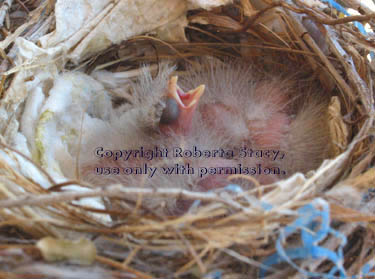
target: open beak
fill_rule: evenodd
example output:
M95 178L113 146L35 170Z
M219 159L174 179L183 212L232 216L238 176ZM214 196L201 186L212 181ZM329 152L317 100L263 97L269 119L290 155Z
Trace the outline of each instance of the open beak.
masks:
M167 89L166 100L166 106L163 111L160 121L160 128L163 133L167 133L170 131L180 134L187 134L191 127L193 115L196 108L198 104L200 98L204 92L205 86L201 85L194 89L187 92L185 92L177 85L178 77L174 76L169 80Z
M203 85L198 86L196 89L191 90L187 92L183 92L179 87L177 84L178 77L177 76L173 76L168 83L168 97L175 99L176 101L182 109L186 110L190 110L194 109L200 98L204 92L205 86Z

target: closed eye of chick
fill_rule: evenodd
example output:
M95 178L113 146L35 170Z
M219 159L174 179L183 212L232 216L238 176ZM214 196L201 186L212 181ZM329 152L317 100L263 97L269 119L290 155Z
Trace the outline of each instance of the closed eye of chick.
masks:
M236 173L251 175L261 184L269 184L289 176L296 172L305 172L317 168L330 153L330 138L326 114L328 103L320 92L301 92L293 78L282 78L276 74L261 75L255 72L253 66L238 60L225 63L215 60L203 59L200 69L187 68L186 73L180 76L172 75L174 68L165 64L161 65L157 77L153 78L145 69L134 88L135 98L134 105L111 123L107 131L98 131L91 149L102 147L102 155L105 150L139 150L154 150L158 156L151 159L140 155L116 160L112 157L89 155L82 156L80 170L82 179L94 185L101 186L119 182L123 185L156 188L179 188L197 191L207 191L223 187L229 184L228 175ZM179 200L163 200L159 198L148 198L144 202L150 208L156 208L164 202L167 214L176 215L185 212L193 201ZM100 175L97 171L104 168L120 169L121 174ZM272 155L278 152L285 155L276 159L272 156L259 156L259 151L267 152ZM181 167L180 173L173 172L169 173L171 167ZM130 173L137 168L142 174ZM204 151L213 151L206 157ZM267 170L282 170L282 172L271 172Z

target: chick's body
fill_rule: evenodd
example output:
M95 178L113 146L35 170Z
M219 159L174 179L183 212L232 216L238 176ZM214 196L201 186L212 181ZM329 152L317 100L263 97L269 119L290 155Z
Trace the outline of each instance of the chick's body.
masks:
M225 186L228 182L227 178L229 174L240 173L253 176L262 184L267 184L286 177L298 171L303 172L316 168L330 152L328 127L324 116L327 108L326 102L315 100L322 95L313 92L306 98L291 79L283 79L274 75L257 74L251 65L238 61L227 63L208 60L204 60L199 71L188 68L185 74L178 77L170 77L173 68L162 65L156 78L152 79L150 73L145 71L134 88L135 96L134 106L112 121L111 133L100 131L96 137L95 146L102 146L104 150L153 150L157 148L168 151L167 156L158 156L151 160L141 156L130 156L128 160L87 156L82 160L81 177L95 185L105 185L111 183L121 183L128 186L151 187L170 187L201 191L205 191ZM150 208L157 207L163 200L169 213L175 214L179 210L185 211L190 202L179 200L164 200L154 198L145 202ZM104 167L119 168L121 173L117 175L97 175L95 169ZM150 168L147 174L130 174L130 169L145 167ZM187 92L200 84L204 84L204 95L203 87ZM151 168L156 168L154 175L150 176ZM126 168L129 174L123 173Z

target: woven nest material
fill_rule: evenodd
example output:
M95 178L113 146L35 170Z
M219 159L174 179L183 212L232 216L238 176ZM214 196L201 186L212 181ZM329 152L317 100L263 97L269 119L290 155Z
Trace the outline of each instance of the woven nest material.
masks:
M61 27L60 0L54 6L52 1L4 1L0 12L2 16L1 67L2 72L0 110L1 145L0 160L1 225L0 234L0 278L264 278L293 278L347 276L369 274L374 268L374 211L372 190L375 174L371 167L375 150L372 136L374 111L373 96L373 66L371 62L375 48L372 30L374 14L369 6L361 1L266 1L241 0L237 1L191 1L182 8L176 6L174 12L179 11L184 20L153 31L140 28L122 41L110 46L101 44L81 46L103 19L97 16L66 40L52 43L57 26ZM59 73L83 72L89 75L103 69L116 73L118 78L135 79L140 73L140 67L146 63L154 67L163 59L191 63L193 57L204 55L223 57L241 57L265 68L293 64L310 73L332 97L328 112L332 142L335 147L332 159L327 160L316 170L305 175L298 173L285 180L249 193L238 193L237 189L220 193L203 193L169 189L152 190L110 185L104 188L88 188L79 181L65 181L56 175L54 161L43 161L43 142L36 141L37 154L27 153L27 137L22 136L20 125L25 114L25 102L30 94L49 94ZM164 217L140 209L142 197L181 197L205 201L204 205L185 215ZM139 194L139 203L129 203L121 210L109 210L108 203L126 199L127 194ZM102 6L102 14L113 12L124 0ZM44 114L38 118L37 135L51 115ZM76 202L82 200L100 202L100 197L107 202L107 207L94 207L91 203ZM343 15L342 11L350 11L351 15ZM108 80L105 88L112 90ZM43 84L41 92L34 89Z

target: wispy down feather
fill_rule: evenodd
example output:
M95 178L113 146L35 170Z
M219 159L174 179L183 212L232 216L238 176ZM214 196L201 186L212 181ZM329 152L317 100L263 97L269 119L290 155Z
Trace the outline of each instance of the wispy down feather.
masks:
M305 172L318 167L322 160L328 156L330 150L328 129L326 119L327 102L322 93L315 91L313 86L300 87L294 78L283 77L279 74L263 73L250 64L241 61L225 62L209 59L203 59L199 69L187 68L185 73L180 75L177 82L178 86L179 98L189 98L182 93L203 84L206 90L193 110L191 121L187 118L182 120L190 124L184 131L171 129L167 133L161 128L160 117L167 110L174 110L185 104L175 105L167 102L171 83L171 77L174 67L167 64L160 64L158 75L153 79L149 71L144 70L138 81L134 86L134 101L131 107L112 119L106 131L97 131L90 146L85 146L85 150L94 150L100 145L105 150L124 150L151 149L155 147L166 148L170 151L176 146L190 151L196 148L203 150L234 150L235 157L223 157L205 158L201 157L179 158L172 157L149 160L142 158L115 161L111 158L96 158L93 152L85 152L81 160L81 177L95 185L103 185L114 183L143 187L177 187L201 191L222 187L229 183L226 179L229 174L199 176L196 172L192 175L171 174L167 175L157 171L152 178L145 175L98 175L93 171L97 167L117 167L121 168L141 166L146 163L150 167L165 167L177 164L190 166L196 170L205 167L217 168L221 167L234 168L241 166L246 167L253 167L259 164L264 167L275 167L285 170L285 174L262 174L253 176L262 184L267 184L286 177L296 172ZM283 152L284 158L275 160L270 158L251 156L239 158L238 154L244 147L248 150L271 150ZM178 208L185 210L188 204L184 201L151 199L145 202L150 208L159 206L161 202L165 202L169 212L175 213ZM186 117L177 111L176 118Z

